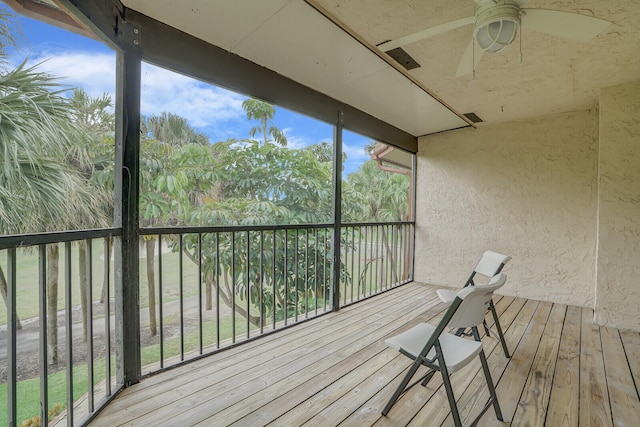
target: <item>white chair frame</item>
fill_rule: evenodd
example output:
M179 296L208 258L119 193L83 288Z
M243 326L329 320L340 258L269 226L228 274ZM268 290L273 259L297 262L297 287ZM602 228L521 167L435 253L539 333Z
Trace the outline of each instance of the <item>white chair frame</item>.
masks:
M424 376L409 385L421 365L430 368L427 376L431 376L436 370L441 372L455 427L462 426L449 375L463 367L477 356L479 357L490 394L490 398L471 425L475 425L488 409L493 406L497 419L503 422L503 418L477 327L484 319L493 291L505 283L506 275L498 274L485 286L466 287L460 290L441 321L435 326L424 323L417 325L405 332L386 340L387 345L397 350L414 361L403 379L382 412L385 417L400 397L419 382L423 381ZM474 337L474 341L444 331L449 327L460 328L471 328Z

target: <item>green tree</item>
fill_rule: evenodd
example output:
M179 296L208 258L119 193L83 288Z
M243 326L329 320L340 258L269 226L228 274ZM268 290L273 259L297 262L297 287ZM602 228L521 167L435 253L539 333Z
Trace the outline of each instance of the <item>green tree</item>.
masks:
M70 106L74 119L74 123L81 132L81 137L77 139L72 151L68 153L66 162L74 167L85 180L85 185L95 196L97 204L93 215L86 216L81 223L75 225L79 228L87 228L106 227L112 225L113 211L113 186L106 185L98 179L93 179L97 169L102 170L106 167L112 170L114 155L114 130L115 120L110 95L104 94L100 97L90 97L84 90L75 88L70 99ZM87 272L87 246L85 241L79 241L78 247L79 285L84 337L85 342L88 338L87 311L87 290L90 282ZM102 295L106 294L108 272L105 272ZM104 153L108 153L110 157L106 157Z
M0 175L0 232L7 234L54 231L72 229L92 215L94 207L99 204L94 194L85 187L85 181L77 169L68 163L70 153L76 153L81 134L73 122L69 100L62 95L63 89L52 76L37 71L37 66L27 67L26 60L12 70L6 63L6 46L15 42L12 15L0 11L0 162L3 166ZM49 245L47 249L49 255L47 267L47 296L48 340L50 363L57 363L57 337L58 245ZM0 280L0 291L5 298L7 286L6 280ZM0 279L5 279L2 272Z
M188 218L188 224L208 226L322 223L331 221L332 162L331 147L325 143L301 149L287 149L285 134L271 124L275 114L274 107L261 101L250 99L243 103L248 119L258 121L257 125L251 130L249 139L216 143L212 146L215 177L219 182L211 188L216 191L202 199L203 205L194 205ZM200 252L203 262L203 278L207 291L207 308L211 309L210 298L213 288L224 303L256 326L275 310L279 319L305 309L309 296L324 298L328 289L328 265L316 268L315 262L327 263L330 258L330 238L322 233L287 233L283 231L275 233L206 234L202 236L202 245L198 247L197 236L186 236L184 249L190 259L197 263ZM304 260L314 275L298 275L295 260ZM266 312L260 313L257 309L261 302ZM253 309L247 309L247 297Z
M364 163L357 172L350 174L343 186L343 217L346 222L371 222L394 221L407 221L409 211L409 176L404 174L397 174L382 170L375 161L371 160ZM391 239L386 238L386 229L382 228L382 237L391 267L392 274L397 274L395 253L390 246L389 241L399 242L400 235L396 235ZM408 264L405 264L405 278L408 273ZM399 232L394 228L394 233ZM399 280L396 276L394 280Z
M195 131L188 123L186 119L171 113L164 112L159 116L143 117L141 121L140 193L140 208L141 226L146 227L169 224L177 224L183 222L193 204L199 204L204 189L209 189L213 178L210 172L210 150L207 137ZM155 282L155 248L159 240L153 236L146 236L145 240L149 319L150 334L154 337L157 333Z

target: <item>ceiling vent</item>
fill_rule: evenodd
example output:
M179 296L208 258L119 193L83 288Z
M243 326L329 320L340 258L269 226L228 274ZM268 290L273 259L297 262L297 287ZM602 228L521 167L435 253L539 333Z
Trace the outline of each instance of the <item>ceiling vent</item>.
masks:
M478 115L472 112L468 113L462 114L473 123L479 123L484 122Z
M399 47L386 52L390 56L407 70L411 70L420 67L420 64L415 61L406 51Z

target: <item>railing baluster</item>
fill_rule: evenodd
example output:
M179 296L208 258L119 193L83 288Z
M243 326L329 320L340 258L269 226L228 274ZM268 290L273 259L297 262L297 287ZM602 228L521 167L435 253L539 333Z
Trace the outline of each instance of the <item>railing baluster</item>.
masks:
M232 237L231 254L231 270L232 292L231 298L232 304L232 343L236 343L236 331L235 322L236 314L235 291L235 253L236 255L235 246L235 230L230 237Z
M264 291L263 287L264 283L264 252L263 254L264 246L264 231L260 229L259 254L260 259L259 276L259 295L260 325L260 334L262 335L264 332L265 317L264 300Z
M288 282L288 246L289 248L288 239L288 231L286 228L284 231L284 264L283 262L284 267L283 271L284 293L284 325L288 325L288 301L289 297Z
M246 232L246 255L245 262L246 266L245 275L245 282L246 290L245 288L246 298L246 338L249 339L250 337L250 293L249 289L250 283L249 277L250 271L250 234L248 230Z
M180 360L183 361L184 359L184 286L183 255L183 234L178 234L179 243L179 247L178 245L179 253L178 257L179 261L179 309L180 313L179 317L180 327Z
M202 299L202 233L198 233L197 251L198 255L197 260L198 258L198 305L199 327L199 354L203 354L203 322Z
M298 322L299 299L298 284L299 270L298 266L299 260L299 229L295 229L295 242L294 271L294 289L295 295L294 293L295 307L295 321Z
M7 280L8 284L7 295L7 322L8 330L7 353L7 363L8 373L7 378L8 382L7 393L7 419L11 427L17 426L17 306L16 308L17 298L16 294L17 290L16 248L10 248L7 252Z
M318 313L318 277L319 273L318 260L318 238L319 233L317 227L314 230L314 242L315 246L314 255L315 259L314 260L314 295L315 315L319 314Z
M92 263L92 254L93 256L92 245L93 241L89 239L85 239L86 249L86 256L87 290L86 294L87 300L87 313L86 317L87 327L87 334L86 338L88 347L88 354L87 358L88 366L88 378L87 382L88 388L88 393L87 400L89 413L94 412L94 357L93 334L93 298L92 287L93 283L92 278L93 274Z
M272 290L272 320L273 326L272 326L275 331L276 327L276 279L276 257L277 253L276 250L276 246L277 234L275 228L273 231L273 246L272 244L273 252L273 257L272 255L273 263L273 267Z
M375 228L376 232L376 268L374 277L373 281L376 286L375 293L380 292L380 276L378 275L379 271L380 263L380 226L376 224ZM372 287L371 292L372 296L374 293Z
M47 336L47 300L46 283L47 277L46 264L46 245L39 245L38 249L39 275L39 327L40 338L39 342L40 360L40 418L42 426L48 426L48 359Z
M216 269L215 273L216 295L216 348L220 348L220 294L219 296L220 290L220 252L219 254L220 246L219 241L220 233L216 231Z
M304 303L305 307L305 318L308 318L309 308L309 266L308 262L309 252L309 231L308 227L305 231L305 275L304 279L305 301Z
M159 345L160 351L159 353L160 363L161 370L164 366L164 330L163 326L164 322L163 307L163 274L162 251L162 235L158 234L158 300L159 322Z
M368 244L369 236L368 226L364 226L364 260L363 281L362 285L363 289L363 296L366 296L367 280L367 273L369 269L370 265L370 261L367 255L370 253Z
M105 238L104 243L104 262L105 274L104 278L105 282L103 285L105 288L104 299L103 303L105 308L105 358L105 387L106 391L105 396L111 396L111 354L110 313L110 270L111 266L110 259L111 250L110 243L110 238Z
M340 278L341 282L339 288L342 289L343 297L343 306L346 305L347 299L347 275L348 273L346 267L348 264L349 247L348 236L349 227L343 227L340 231L339 235L340 235L342 239L342 233L344 230L344 238L345 242L344 247L344 257L341 255L341 259L345 268L339 270L341 271Z
M356 247L355 244L355 225L351 229L351 243L352 247L351 266L351 293L350 291L351 299L350 297L352 303L354 300L354 282L357 276L355 268Z
M73 411L73 360L72 307L72 291L71 287L72 283L72 277L71 242L65 242L65 299L66 343L66 359L67 399L67 425L71 427L74 423Z
M326 312L327 299L328 295L327 296L328 291L327 280L327 254L330 253L330 248L328 247L327 234L328 229L324 228L323 252L324 256L323 269L323 287L324 293L323 291L324 296L323 301L323 311Z

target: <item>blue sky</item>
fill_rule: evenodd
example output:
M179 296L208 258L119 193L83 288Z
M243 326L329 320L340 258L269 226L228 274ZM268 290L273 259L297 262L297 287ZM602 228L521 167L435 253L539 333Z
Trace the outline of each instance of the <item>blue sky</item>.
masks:
M195 129L208 135L212 142L236 138L247 138L253 123L248 121L241 105L247 96L228 91L149 64L143 64L141 110L144 115L159 114L166 110L186 118ZM38 68L60 78L60 82L71 87L80 87L93 97L107 93L113 95L115 88L115 53L104 44L26 17L18 16L19 25L23 36L18 50L10 50L10 62L16 64L28 57L30 64L40 64ZM329 125L278 107L274 122L287 136L290 148L298 148L325 141L332 141L333 128ZM344 176L357 170L360 164L369 158L364 152L364 146L369 143L370 139L345 131L343 151L347 154Z

